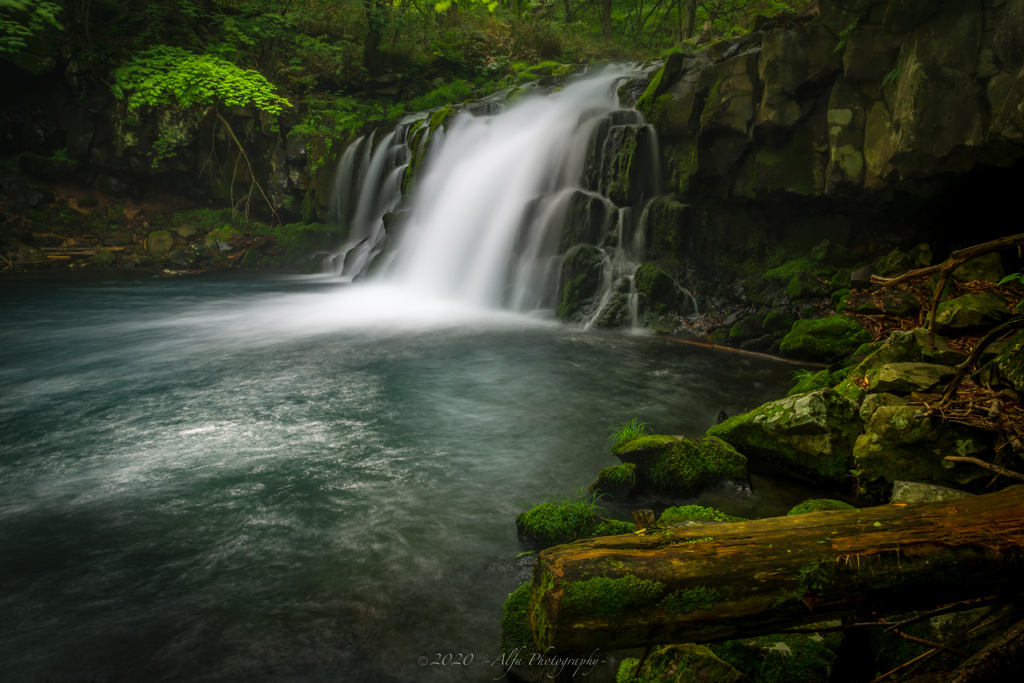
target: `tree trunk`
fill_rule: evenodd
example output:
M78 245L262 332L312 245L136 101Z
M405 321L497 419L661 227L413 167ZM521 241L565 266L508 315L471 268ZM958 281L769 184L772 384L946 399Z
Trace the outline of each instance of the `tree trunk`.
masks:
M696 0L680 0L681 22L681 34L684 41L692 37L694 32L696 13Z
M711 642L772 633L795 626L846 617L856 612L901 613L994 594L999 588L1018 589L1005 581L1024 565L1024 485L997 493L940 503L879 506L860 510L823 512L745 522L650 530L640 533L586 540L543 550L534 569L528 618L539 650L565 652L619 649L666 643Z
M602 16L603 36L604 40L608 41L612 40L611 2L611 0L602 0Z
M377 74L381 69L379 48L387 23L387 3L383 0L363 0L364 9L366 20L366 33L364 38L363 65L370 74Z

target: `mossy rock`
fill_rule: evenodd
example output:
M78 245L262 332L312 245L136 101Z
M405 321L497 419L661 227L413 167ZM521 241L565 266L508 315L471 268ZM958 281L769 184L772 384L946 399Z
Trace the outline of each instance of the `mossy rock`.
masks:
M953 278L961 282L978 281L997 283L1004 277L1005 273L1002 263L1001 256L997 251L971 260L958 267L953 274Z
M780 309L770 311L763 319L762 326L767 333L788 332L796 321L795 317L787 310Z
M261 255L254 250L248 250L243 256L239 263L239 267L245 269L254 269L259 267L260 263Z
M719 657L747 676L754 683L827 683L842 636L836 632L820 636L813 636L798 634L783 634L728 641L711 645L710 649Z
M520 654L535 650L534 641L527 614L530 596L530 581L522 584L508 596L504 604L501 625L500 645L502 654L510 654L518 650Z
M831 388L790 397L763 405L751 411L732 417L708 430L708 436L717 436L747 456L760 458L819 481L837 483L844 482L850 466L854 443L859 432L858 405Z
M596 294L600 285L600 280L603 267L603 254L599 248L589 245L578 245L571 248L564 256L561 269L561 289L562 295L557 312L558 319L573 320Z
M170 251L173 246L173 235L168 231L156 231L149 234L147 245L148 251L155 257L161 257Z
M889 393L871 393L864 398L859 411L860 417L863 424L868 424L875 411L882 406L893 405L905 405L908 399Z
M639 660L635 658L627 658L621 662L616 675L616 683L750 683L750 679L734 667L723 661L705 645L685 644L663 646L653 649L641 669L637 671Z
M842 378L835 378L835 374L826 369L815 373L808 373L796 375L797 383L787 392L787 396L797 395L835 386Z
M615 453L625 462L634 464L644 483L683 495L693 495L708 487L726 482L747 486L746 458L729 444L715 437L707 437L697 440L685 437L681 439L667 437L659 445L654 436L647 439L648 448L637 449L638 439L631 441L630 450Z
M678 293L676 285L670 276L660 269L648 263L639 265L634 275L634 283L638 296L638 303L641 310L653 312L659 314L676 306L678 302Z
M588 494L595 495L606 495L616 499L625 498L634 493L639 487L639 479L635 470L635 463L625 463L618 465L604 468L599 473L597 478L588 489Z
M1024 330L1017 333L998 355L994 361L1001 375L1014 386L1017 391L1024 391Z
M910 331L894 330L886 340L872 343L878 346L870 352L871 345L860 346L854 353L855 357L867 354L857 369L863 377L867 370L880 369L887 364L916 362L952 366L958 365L966 359L966 355L951 348L943 337L936 335L934 349L929 340L929 331L925 328L917 328Z
M954 368L938 364L914 362L890 363L877 370L869 370L866 375L869 384L868 391L872 392L905 394L915 392L926 393L951 380L955 373Z
M914 261L905 253L898 249L894 249L889 253L879 258L872 264L875 270L880 274L888 276L897 275L913 269L917 267Z
M962 334L987 328L1000 324L1010 315L1004 298L993 292L984 292L976 294L968 294L939 304L936 316L936 330L942 334Z
M800 273L814 274L822 268L821 264L809 258L804 258L787 262L764 273L764 279L777 286L786 286L794 277Z
M803 514L815 512L825 511L846 510L855 509L854 506L842 501L827 499L810 499L796 506L787 512L787 516Z
M516 525L520 536L537 545L545 547L567 543L583 538L631 533L633 529L632 523L604 519L594 513L593 506L584 501L572 501L550 502L540 504L517 516Z
M806 273L797 273L788 283L786 289L787 296L793 301L799 301L820 298L828 296L828 292L823 285L810 275Z
M104 249L99 251L89 259L90 264L97 267L108 267L112 265L116 262L116 257L113 251Z
M896 405L879 407L874 413L863 435L858 438L854 447L854 465L862 492L890 490L894 482L903 480L975 490L982 486L992 472L968 463L952 463L943 459L948 455L978 457L986 453L991 447L991 435L956 424L942 425L938 419L918 417L926 408L919 406Z
M658 520L659 526L667 526L688 523L724 523L742 521L747 521L743 518L731 516L717 509L695 505L671 507L664 510Z
M862 344L872 341L871 336L856 319L838 314L826 318L798 320L790 332L783 338L780 349L782 355L793 358L832 362L852 353Z

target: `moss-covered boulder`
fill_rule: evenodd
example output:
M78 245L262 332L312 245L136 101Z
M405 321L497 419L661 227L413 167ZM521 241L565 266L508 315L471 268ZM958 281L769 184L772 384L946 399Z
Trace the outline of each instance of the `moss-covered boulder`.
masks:
M659 197L652 201L648 208L647 227L645 238L647 254L650 258L668 263L675 263L683 254L683 235L688 214L688 206L665 197Z
M870 370L866 376L869 383L869 392L904 394L915 392L925 393L951 380L955 373L954 369L950 367L936 364L915 362L885 364L878 370Z
M626 658L621 662L616 675L616 683L695 683L699 682L714 683L750 683L750 679L734 667L723 661L706 646L691 643L687 644L662 646L654 649L638 672L639 659L635 658Z
M766 404L749 412L731 418L707 431L708 436L719 437L747 456L761 458L819 481L838 483L844 481L849 469L855 440L859 432L858 405L831 389L827 389L790 397Z
M1001 375L1014 386L1017 391L1024 391L1024 331L1017 333L998 355L994 361Z
M993 252L967 262L957 268L953 273L953 277L960 282L978 281L991 282L999 282L1005 275L1000 254L997 252Z
M108 267L112 265L116 262L116 256L111 250L103 249L94 254L89 260L90 264L97 267Z
M815 512L855 509L854 506L842 501L827 499L810 499L796 506L787 512L787 516L803 514Z
M916 482L898 481L894 483L890 503L899 504L937 502L960 499L974 495L970 493L947 487Z
M683 495L693 495L708 487L723 483L747 486L746 458L728 443L715 437L708 437L698 440L685 437L679 439L657 435L640 437L620 445L613 452L626 463L633 463L645 484Z
M796 384L787 392L787 396L792 396L811 392L835 386L842 378L836 376L836 374L826 369L816 373L804 372L799 372L795 374Z
M919 418L926 408L918 406L882 406L875 411L865 433L857 439L854 448L854 464L862 491L888 491L896 481L909 481L955 487L977 488L992 473L970 463L955 463L943 460L947 455L979 457L990 449L990 435L957 424L943 425L936 418Z
M503 674L508 672L518 679L531 683L538 683L561 680L558 674L565 668L559 663L553 663L547 666L537 663L542 661L543 655L536 650L528 617L530 594L530 582L525 582L509 595L505 602L501 620L500 647L502 656L501 669Z
M860 370L880 369L887 364L898 363L930 363L948 366L954 366L966 360L966 355L951 348L943 337L936 335L934 349L929 342L929 331L925 328L917 328L910 331L895 330L875 351L869 353L864 359ZM861 353L863 349L858 349L857 354Z
M604 257L600 249L591 245L582 244L572 247L565 255L562 262L560 283L561 291L561 298L556 315L563 320L573 320L590 301L599 289Z
M604 468L599 473L597 479L588 487L588 494L595 495L605 495L617 499L625 498L634 493L639 487L639 479L635 470L635 463L625 463L618 465Z
M722 642L710 646L714 653L750 678L753 683L827 683L842 637L841 633L828 633L823 635L783 634Z
M805 273L797 273L787 284L786 293L790 300L795 301L826 297L829 293L823 285L815 278Z
M780 308L774 309L764 316L762 326L765 331L772 334L790 331L796 320L791 311L787 309Z
M745 521L744 518L737 517L729 515L717 509L694 505L667 507L662 513L658 520L660 526L714 523L723 523Z
M993 292L983 292L981 293L964 295L951 300L940 303L936 316L936 330L943 335L962 334L991 327L1003 322L1009 315L1006 299Z
M667 273L648 263L639 265L634 275L634 283L638 297L638 306L641 311L649 311L657 314L661 314L676 307L679 301L679 291L673 280Z
M571 542L578 539L629 533L633 530L633 523L604 519L595 513L592 505L585 500L565 500L539 504L517 516L516 521L517 530L522 538L541 547L546 547Z
M794 324L791 331L783 338L780 349L782 355L789 357L828 362L832 362L852 353L862 344L872 341L871 335L853 318L840 314L825 318L800 320Z
M848 309L858 314L867 315L873 315L886 314L898 316L909 316L915 313L920 309L920 305L916 297L906 290L884 290L864 299L857 300L853 305L847 304Z
M859 414L863 424L868 424L875 411L882 406L897 405L904 405L908 399L889 393L873 393L866 396L861 404Z
M151 255L155 257L162 257L173 248L173 237L170 232L161 230L150 233L147 242L147 248Z

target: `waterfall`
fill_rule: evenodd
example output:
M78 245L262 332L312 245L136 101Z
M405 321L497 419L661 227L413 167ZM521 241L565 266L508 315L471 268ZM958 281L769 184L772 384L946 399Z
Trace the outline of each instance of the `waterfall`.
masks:
M456 116L443 118L427 113L406 118L394 131L375 142L373 133L352 143L339 159L331 216L348 236L329 261L329 270L346 282L371 272L374 277L422 294L477 306L518 311L553 310L558 304L563 255L573 244L594 245L604 253L600 288L584 324L598 324L605 307L625 288L629 298L626 324L636 321L636 294L631 277L642 259L644 214L635 230L633 216L658 192L657 136L636 111L619 108L615 87L629 72L611 69L541 97L528 97L507 107L494 101L464 105ZM621 191L614 202L608 196L619 172L616 145L632 134L646 161L644 190ZM418 159L412 179L405 177L407 164Z

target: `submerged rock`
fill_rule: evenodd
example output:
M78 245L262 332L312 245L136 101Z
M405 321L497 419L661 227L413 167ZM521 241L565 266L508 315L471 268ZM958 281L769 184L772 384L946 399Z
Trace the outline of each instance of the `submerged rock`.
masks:
M897 481L909 480L924 483L942 485L968 486L992 475L987 470L968 463L955 463L943 460L947 455L976 457L989 450L989 437L983 433L957 424L943 425L933 418L919 418L926 408L918 406L882 406L876 410L864 434L857 439L854 448L854 462L862 492L887 490Z
M817 480L837 483L845 480L859 429L858 405L829 387L818 391L790 397L766 404L749 412L733 417L707 431L708 436L717 436L748 457L758 457Z

